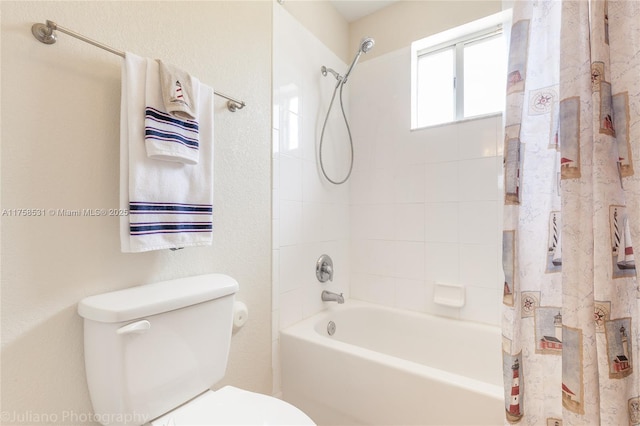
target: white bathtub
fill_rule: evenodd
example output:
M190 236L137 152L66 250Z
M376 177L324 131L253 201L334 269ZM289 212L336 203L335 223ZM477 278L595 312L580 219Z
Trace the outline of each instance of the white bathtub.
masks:
M392 309L362 302L348 300L282 331L280 337L283 399L302 409L319 425L344 425L355 424L378 425L502 425L504 417L500 329L496 327ZM333 336L328 336L327 327L329 321L335 322L336 330Z

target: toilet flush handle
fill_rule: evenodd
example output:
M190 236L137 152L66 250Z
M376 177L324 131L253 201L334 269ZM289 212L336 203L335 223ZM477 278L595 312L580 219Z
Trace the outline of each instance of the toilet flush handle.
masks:
M141 320L126 325L117 329L116 333L120 335L135 333L143 333L147 331L151 328L151 323L147 320Z

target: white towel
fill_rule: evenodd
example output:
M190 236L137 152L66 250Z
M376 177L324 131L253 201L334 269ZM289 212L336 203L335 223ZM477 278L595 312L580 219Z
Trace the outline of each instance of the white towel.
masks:
M189 164L197 164L199 159L199 124L195 121L184 121L173 118L163 111L150 106L148 101L145 110L145 146L148 157L155 160L171 161Z
M130 215L121 217L121 251L126 252L141 252L161 249L208 245L212 244L213 162L213 90L207 86L200 84L198 108L201 114L199 126L200 136L200 161L196 166L175 162L157 161L147 157L144 146L145 96L147 79L159 85L159 74L157 62L127 52L122 72L121 127L121 143L120 198L121 208L129 210Z
M198 116L197 111L198 100L197 99L199 81L189 73L178 68L161 60L158 60L159 65L162 94L165 110L171 115L179 119L186 120L196 120Z

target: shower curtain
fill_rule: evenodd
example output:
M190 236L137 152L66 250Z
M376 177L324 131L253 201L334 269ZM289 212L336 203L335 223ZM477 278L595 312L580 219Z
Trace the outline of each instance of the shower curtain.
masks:
M640 244L640 1L575 0L571 1L515 1L510 41L505 120L503 266L505 275L503 301L503 360L506 423L529 425L640 425L640 382L638 289L633 242Z

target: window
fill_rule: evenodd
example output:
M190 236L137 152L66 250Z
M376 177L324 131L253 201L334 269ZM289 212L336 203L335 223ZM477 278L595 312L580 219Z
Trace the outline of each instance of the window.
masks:
M455 121L477 116L504 111L507 54L505 38L502 31L502 24L509 17L508 12L503 12L412 43L412 129Z

